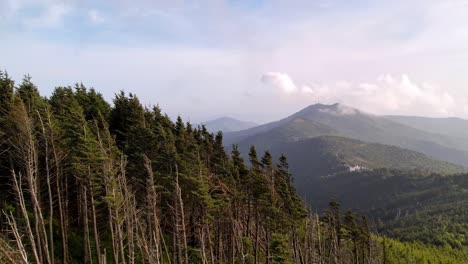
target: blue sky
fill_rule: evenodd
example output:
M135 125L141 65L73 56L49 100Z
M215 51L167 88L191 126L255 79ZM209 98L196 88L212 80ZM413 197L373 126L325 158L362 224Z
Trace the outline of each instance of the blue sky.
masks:
M195 122L226 115L259 122L264 122L283 117L309 104L341 102L377 114L395 114L468 117L468 0L352 1L335 0L297 1L275 0L244 1L228 0L193 1L107 0L0 0L0 68L5 69L18 81L28 72L44 94L50 94L54 87L82 82L99 90L110 100L116 92L122 89L135 93L147 104L158 104L172 116L181 115Z

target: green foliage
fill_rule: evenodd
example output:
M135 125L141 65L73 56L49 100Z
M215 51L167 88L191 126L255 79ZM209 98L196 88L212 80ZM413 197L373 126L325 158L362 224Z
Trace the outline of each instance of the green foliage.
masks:
M3 116L7 114L11 107L11 105L13 98L14 86L14 82L9 76L6 72L2 72L0 69L0 116Z
M101 93L96 92L94 88L88 89L81 83L75 85L74 90L75 88L75 97L76 99L83 109L83 112L86 120L90 120L97 119L101 116L107 119L109 117L111 108L109 104L105 101Z
M274 264L289 264L294 262L290 261L292 254L292 253L290 249L289 241L287 237L281 234L274 233L272 236L272 240L270 244L271 256L271 263Z
M0 70L0 176L7 175L10 168L9 156L7 152L8 147L8 134L11 130L11 126L8 116L12 106L13 101L14 87L14 82L7 73ZM0 185L0 199L6 197L7 189L5 185Z
M466 248L464 251L425 245L417 242L410 243L408 242L404 243L393 239L383 238L379 238L379 241L382 245L382 249L384 253L384 263L389 264L397 263L400 264L420 264L433 263L454 264L467 263L468 259L467 255L468 251Z
M335 136L395 146L419 152L438 159L462 165L468 165L468 143L456 137L426 132L426 130L421 130L392 121L382 116L371 115L341 104L326 105L318 104L309 106L298 112L286 118L280 120L243 131L233 132L226 134L227 144L238 144L241 151L246 153L250 145L255 145L259 153L269 149L274 154L285 153L292 161L296 160L289 153L280 149L283 145L301 141L322 136ZM302 163L303 168L308 163Z
M300 183L310 179L311 177L316 178L331 175L349 170L349 168L358 166L365 169L374 169L387 168L403 170L412 170L431 173L438 173L445 174L460 173L466 171L463 167L446 162L433 159L421 153L405 149L399 147L365 142L346 138L330 136L323 136L311 139L298 141L279 145L272 150L276 153L285 153L292 162L293 171Z
M328 197L332 196L342 201L346 207L357 209L371 216L376 223L378 229L386 235L406 241L417 241L442 247L460 248L468 246L468 214L466 210L468 206L468 174L448 176L424 173L382 169L370 171L352 172L340 174L317 181L314 188L315 192L311 198L319 208L325 208Z
M332 200L322 218L308 210L296 192L288 160L282 154L278 159L269 150L259 154L253 145L248 153L249 166L245 163L239 148L234 145L230 156L225 150L223 133L211 134L204 126L195 127L179 118L174 122L157 107L144 107L134 94L117 93L112 107L94 90L78 84L73 87L57 87L49 98L43 98L28 76L14 92L12 80L0 71L0 119L7 122L0 123L0 176L10 175L12 167L17 172L25 189L12 198L5 194L15 193L10 180L0 179L0 209L13 213L18 225L19 241L26 243L25 254L32 259L34 249L39 248L42 257L50 253L57 263L97 263L105 251L107 261L119 263L131 258L136 263L181 263L267 263L310 263L319 259L321 263L378 263L383 250L389 264L408 252L411 261L442 260L459 257L459 251L450 249L466 246L466 216L461 202L458 207L448 206L455 199L465 200L467 182L464 176L444 177L432 176L398 177L394 171L366 171L370 175L340 174L314 186L314 191L325 186L344 188L349 185L364 194L353 197L352 201L361 202L368 198L369 209L374 204L387 211L370 210L371 215L386 223L385 233L406 240L419 240L446 248L425 247L420 244L405 244L392 240L378 240L372 236L366 219L352 212L342 215L339 202ZM425 240L407 226L420 225L439 210L447 210L447 218L435 218L430 227L437 235L431 238L425 229L421 234L429 237ZM394 207L414 210L403 222L390 222ZM2 215L0 219L0 235L14 240L11 229ZM428 248L448 258L422 258L430 252ZM352 185L362 179L374 179L361 186ZM25 198L25 215L18 201L20 197ZM414 209L408 204L417 200L421 203ZM31 237L27 235L28 227L35 232ZM30 132L29 137L20 136L23 131ZM395 198L393 204L388 204L389 197ZM443 199L433 198L443 192ZM42 243L35 248L31 241ZM364 186L373 188L364 193ZM459 225L450 225L450 221L456 221ZM344 196L350 193L339 189ZM363 153L371 157L373 151ZM399 192L403 183L405 192Z
M26 106L27 110L31 112L33 108L37 108L40 104L43 104L43 100L41 97L37 88L32 82L32 78L28 75L26 75L23 80L23 81L20 85L16 90L16 94L23 102Z

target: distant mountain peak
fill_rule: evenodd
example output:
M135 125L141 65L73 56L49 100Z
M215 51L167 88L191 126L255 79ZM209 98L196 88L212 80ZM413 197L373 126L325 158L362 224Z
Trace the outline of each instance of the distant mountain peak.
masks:
M240 121L236 119L228 116L223 116L209 121L206 122L222 121Z
M329 114L335 116L349 116L361 114L365 114L363 112L358 109L349 106L344 104L339 103L329 104L330 105L325 104L317 103L319 104L314 104L307 107L301 110L292 116L297 117L305 116L307 115L321 113Z
M200 123L202 124L200 125L205 125L208 130L212 132L222 131L223 132L230 132L242 130L257 126L257 124L253 122L243 121L231 117L225 116L208 121Z
M335 104L324 107L319 108L319 111L322 112L331 114L336 115L355 115L361 112L359 110L340 103L335 103Z
M421 120L414 118L399 118L395 121L397 117L393 118L370 114L343 104L337 103L333 104L317 104L311 105L290 116L277 121L236 133L226 134L225 138L228 145L235 144L242 146L241 151L248 152L249 145L255 145L258 151L271 148L281 143L288 143L325 135L340 136L370 142L396 146L420 152L432 157L462 165L468 165L468 143L462 139L467 138L466 133L468 126L468 121L460 122L445 119L429 120Z

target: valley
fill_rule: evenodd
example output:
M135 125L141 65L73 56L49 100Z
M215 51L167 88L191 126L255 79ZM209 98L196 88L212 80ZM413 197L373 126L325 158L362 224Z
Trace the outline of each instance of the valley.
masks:
M0 0L0 264L468 264L468 0L392 1L294 0L111 1L99 0Z
M368 216L379 231L389 236L405 241L416 241L437 246L461 249L468 247L468 212L468 199L466 159L466 147L456 142L463 142L464 126L468 121L450 118L442 119L389 116L380 116L364 113L357 109L336 105L313 105L281 120L238 132L226 133L227 142L238 145L239 149L245 152L251 144L262 151L269 151L274 155L286 154L290 161L290 170L294 177L294 182L298 192L309 205L319 210L325 210L332 199L340 202L343 206Z

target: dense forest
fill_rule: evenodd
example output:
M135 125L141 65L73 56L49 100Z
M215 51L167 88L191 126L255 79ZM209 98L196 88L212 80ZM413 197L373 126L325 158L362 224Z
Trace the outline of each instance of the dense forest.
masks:
M330 195L343 202L343 206L356 210L370 217L375 224L378 230L392 237L405 241L416 241L441 247L445 247L468 250L468 196L468 174L447 175L431 174L419 171L408 171L385 169L340 173L332 177L323 178L312 187L310 201L313 201L317 208L325 208L328 202L323 198Z
M178 117L174 122L157 107L144 106L134 94L117 93L111 105L105 101L100 93L81 84L70 87L57 87L49 97L42 97L28 75L18 86L5 72L0 72L0 231L0 263L277 263L464 263L467 259L462 250L429 246L414 242L402 242L377 235L376 230L365 217L341 209L339 202L331 201L323 212L319 213L305 205L296 193L286 156L274 160L269 152L259 153L251 146L246 162L235 145L230 153L225 152L222 133L209 133L203 125L195 127Z

